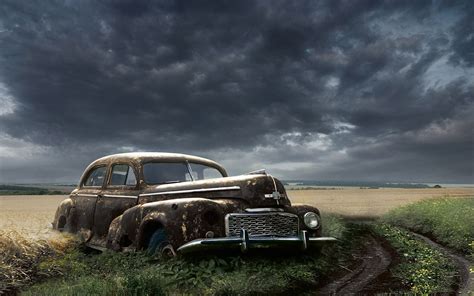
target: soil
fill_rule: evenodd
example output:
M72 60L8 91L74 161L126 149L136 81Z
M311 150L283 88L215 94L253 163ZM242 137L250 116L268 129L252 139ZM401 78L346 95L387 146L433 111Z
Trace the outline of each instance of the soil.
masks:
M387 277L386 271L388 270L393 258L392 250L388 249L381 240L373 235L369 234L364 241L362 249L356 264L347 269L347 272L320 289L317 293L323 295L333 295L370 294L374 294L381 291L376 287L379 285L372 285L380 280L378 278ZM371 285L376 290L367 289Z
M363 244L356 252L354 256L354 263L349 268L343 267L335 274L330 276L331 281L321 288L317 289L316 294L321 295L367 295L401 293L407 290L398 279L392 276L390 269L398 264L400 260L399 256L393 248L382 238L368 232L363 240ZM450 257L457 266L459 272L458 285L456 288L458 295L472 295L474 288L474 274L470 273L470 269L474 264L462 256L424 236L413 232L414 236L424 241L433 248L438 250Z

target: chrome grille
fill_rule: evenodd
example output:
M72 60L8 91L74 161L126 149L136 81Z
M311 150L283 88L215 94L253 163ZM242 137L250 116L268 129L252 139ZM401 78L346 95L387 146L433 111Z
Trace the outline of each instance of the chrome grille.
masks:
M249 236L297 236L299 231L298 218L296 215L288 213L260 213L256 214L240 213L234 213L226 215L226 232L227 236L239 236L242 228L248 231Z

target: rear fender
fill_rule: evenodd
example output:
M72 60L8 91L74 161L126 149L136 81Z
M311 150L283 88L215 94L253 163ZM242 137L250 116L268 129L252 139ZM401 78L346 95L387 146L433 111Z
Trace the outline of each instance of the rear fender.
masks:
M67 198L61 202L56 211L54 219L52 223L53 229L64 231L73 232L74 210L75 206L74 202L71 198Z

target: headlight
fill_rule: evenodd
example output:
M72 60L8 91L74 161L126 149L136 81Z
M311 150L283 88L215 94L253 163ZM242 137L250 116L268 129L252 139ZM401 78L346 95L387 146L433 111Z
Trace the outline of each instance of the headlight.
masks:
M307 212L304 216L304 222L307 227L311 229L315 229L319 227L320 223L320 217L316 214L312 212Z

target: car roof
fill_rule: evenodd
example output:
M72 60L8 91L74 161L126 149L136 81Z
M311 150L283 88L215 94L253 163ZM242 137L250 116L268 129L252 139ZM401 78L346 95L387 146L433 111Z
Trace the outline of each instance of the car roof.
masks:
M155 152L131 152L127 153L122 153L105 156L94 161L89 165L86 171L92 167L99 165L108 164L112 162L124 162L143 163L157 161L167 161L171 162L178 161L186 161L199 163L218 168L222 172L227 176L225 169L218 163L209 159L201 157L190 155L177 153Z

